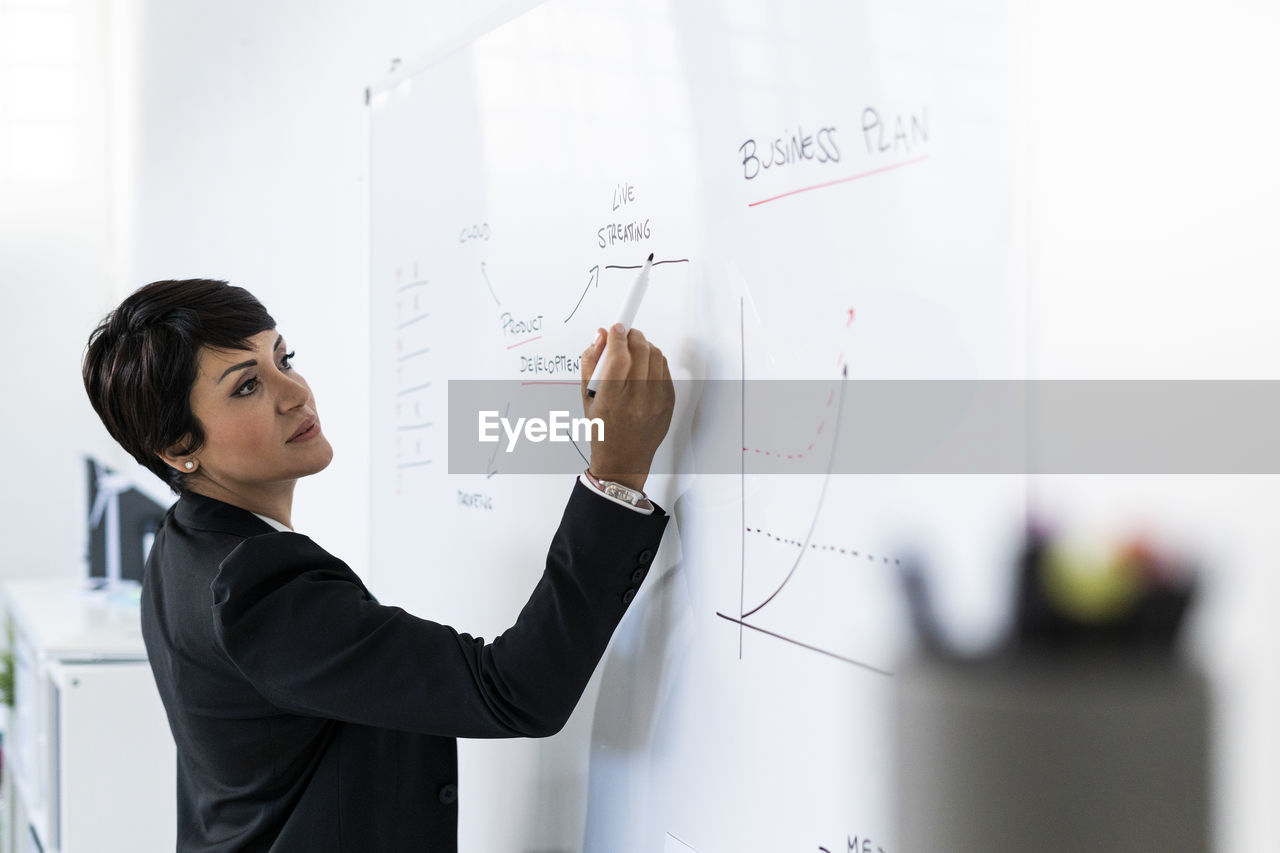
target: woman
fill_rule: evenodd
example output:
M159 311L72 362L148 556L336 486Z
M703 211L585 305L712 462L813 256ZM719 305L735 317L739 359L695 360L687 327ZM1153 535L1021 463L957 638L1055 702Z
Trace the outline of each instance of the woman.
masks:
M658 547L668 517L641 496L652 458L670 423L675 396L665 357L638 332L601 331L582 358L584 411L603 420L608 441L594 446L590 468L574 485L541 578L513 627L489 643L378 602L344 563L292 529L291 500L298 479L324 469L333 457L313 398L271 316L249 292L216 280L159 281L135 291L90 336L82 372L89 397L113 438L180 495L154 540L143 586L141 619L150 662L177 746L178 849L182 851L263 851L304 853L455 850L457 820L456 737L548 736L560 729L573 709ZM585 394L586 381L607 346L607 380L593 399ZM601 481L621 483L621 498L605 494Z

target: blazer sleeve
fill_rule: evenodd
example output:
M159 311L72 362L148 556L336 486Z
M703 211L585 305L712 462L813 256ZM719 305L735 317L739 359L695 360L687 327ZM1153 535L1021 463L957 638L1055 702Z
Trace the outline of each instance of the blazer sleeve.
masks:
M459 737L547 736L559 730L569 717L652 560L668 519L660 509L648 517L611 503L576 483L548 552L544 572L514 625L490 642L376 602L348 566L299 533L275 533L245 539L222 563L212 585L214 630L228 658L265 699L284 711L432 735Z

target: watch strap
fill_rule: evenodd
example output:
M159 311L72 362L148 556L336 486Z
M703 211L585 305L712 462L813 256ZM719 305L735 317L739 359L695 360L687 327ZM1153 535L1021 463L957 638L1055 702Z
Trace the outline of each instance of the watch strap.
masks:
M640 490L636 490L614 481L602 480L596 477L587 469L584 474L592 484L604 494L634 507L638 507L642 501L646 501L646 494Z

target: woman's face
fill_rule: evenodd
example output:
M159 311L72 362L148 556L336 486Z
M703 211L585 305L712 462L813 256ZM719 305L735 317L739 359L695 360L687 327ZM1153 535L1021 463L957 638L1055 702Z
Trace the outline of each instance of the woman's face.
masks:
M248 495L285 484L326 468L334 453L320 426L314 399L304 378L292 367L282 335L270 329L249 338L249 350L201 350L198 361L198 374L190 395L191 408L205 431L205 444L190 457L198 464L194 473L235 494Z

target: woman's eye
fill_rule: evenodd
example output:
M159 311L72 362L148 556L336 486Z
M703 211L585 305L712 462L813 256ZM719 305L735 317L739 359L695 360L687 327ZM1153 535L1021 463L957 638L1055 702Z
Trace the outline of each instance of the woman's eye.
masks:
M235 389L232 396L239 397L246 397L251 395L256 391L260 380L256 377L251 377ZM285 371L291 370L293 366L291 362L295 355L295 351L290 351L282 356L278 365L280 370Z

